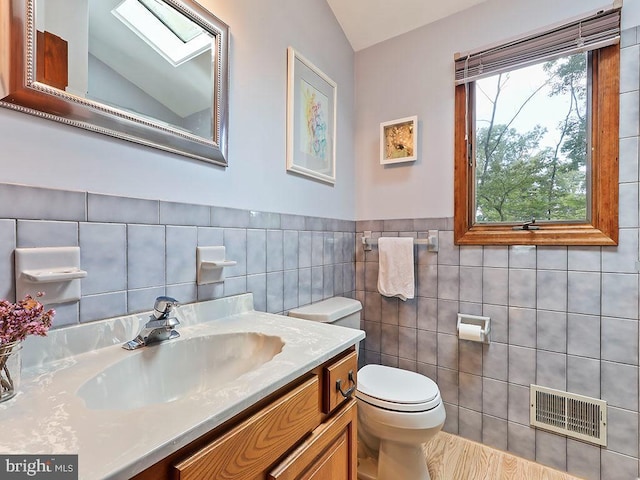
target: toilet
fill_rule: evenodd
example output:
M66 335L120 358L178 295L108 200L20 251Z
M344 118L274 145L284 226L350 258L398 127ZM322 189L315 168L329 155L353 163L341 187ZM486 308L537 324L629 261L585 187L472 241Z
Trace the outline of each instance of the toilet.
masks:
M370 364L363 367L358 371L356 393L358 412L358 478L362 480L430 480L422 445L430 440L442 429L446 417L444 405L437 384L427 377L414 372L386 366ZM342 297L334 297L314 304L291 310L288 314L293 317L323 322L350 328L360 328L360 314L363 307L359 301Z

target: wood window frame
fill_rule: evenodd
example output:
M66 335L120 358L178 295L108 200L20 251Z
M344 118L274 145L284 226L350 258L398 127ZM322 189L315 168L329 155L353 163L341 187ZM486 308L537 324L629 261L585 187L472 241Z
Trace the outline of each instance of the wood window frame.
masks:
M618 185L619 116L620 50L619 43L592 51L592 96L591 131L592 138L591 165L591 221L584 223L564 223L542 224L538 230L513 230L513 226L519 224L475 224L473 169L468 165L465 122L467 103L467 90L464 85L456 85L455 96L454 201L454 236L456 245L618 245ZM472 123L474 115L470 114L467 121ZM474 131L470 123L468 132Z

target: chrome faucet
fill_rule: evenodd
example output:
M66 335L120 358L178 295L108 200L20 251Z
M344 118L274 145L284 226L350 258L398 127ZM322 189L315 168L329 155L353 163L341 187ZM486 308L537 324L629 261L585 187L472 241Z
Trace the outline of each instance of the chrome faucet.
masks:
M178 306L178 301L173 298L165 296L161 296L156 298L153 311L149 320L134 339L123 344L122 347L128 350L134 350L150 344L180 337L180 333L174 328L180 323L176 317L170 314L174 308Z

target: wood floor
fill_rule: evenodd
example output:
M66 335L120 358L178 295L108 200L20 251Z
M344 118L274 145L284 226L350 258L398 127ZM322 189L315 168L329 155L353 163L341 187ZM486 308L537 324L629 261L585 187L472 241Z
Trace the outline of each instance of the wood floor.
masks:
M443 432L441 432L425 448L431 480L575 480L580 480L576 477L541 465L466 439Z

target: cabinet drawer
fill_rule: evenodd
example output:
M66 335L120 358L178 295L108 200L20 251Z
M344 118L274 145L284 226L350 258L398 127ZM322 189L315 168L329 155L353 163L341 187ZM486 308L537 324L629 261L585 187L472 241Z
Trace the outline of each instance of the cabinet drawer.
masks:
M344 393L352 392L348 396L355 398L355 387L357 379L357 356L355 351L345 356L324 368L324 378L325 380L323 400L323 413L329 414L337 407L347 400L337 388L338 380L340 383L340 387Z
M350 399L347 404L326 422L321 425L312 433L310 437L269 473L266 480L356 480L357 472L357 408L355 399Z
M182 480L209 479L253 479L270 466L289 449L320 424L321 416L318 403L319 393L319 383L317 375L307 381L246 420L227 433L179 463L173 466L174 478Z

